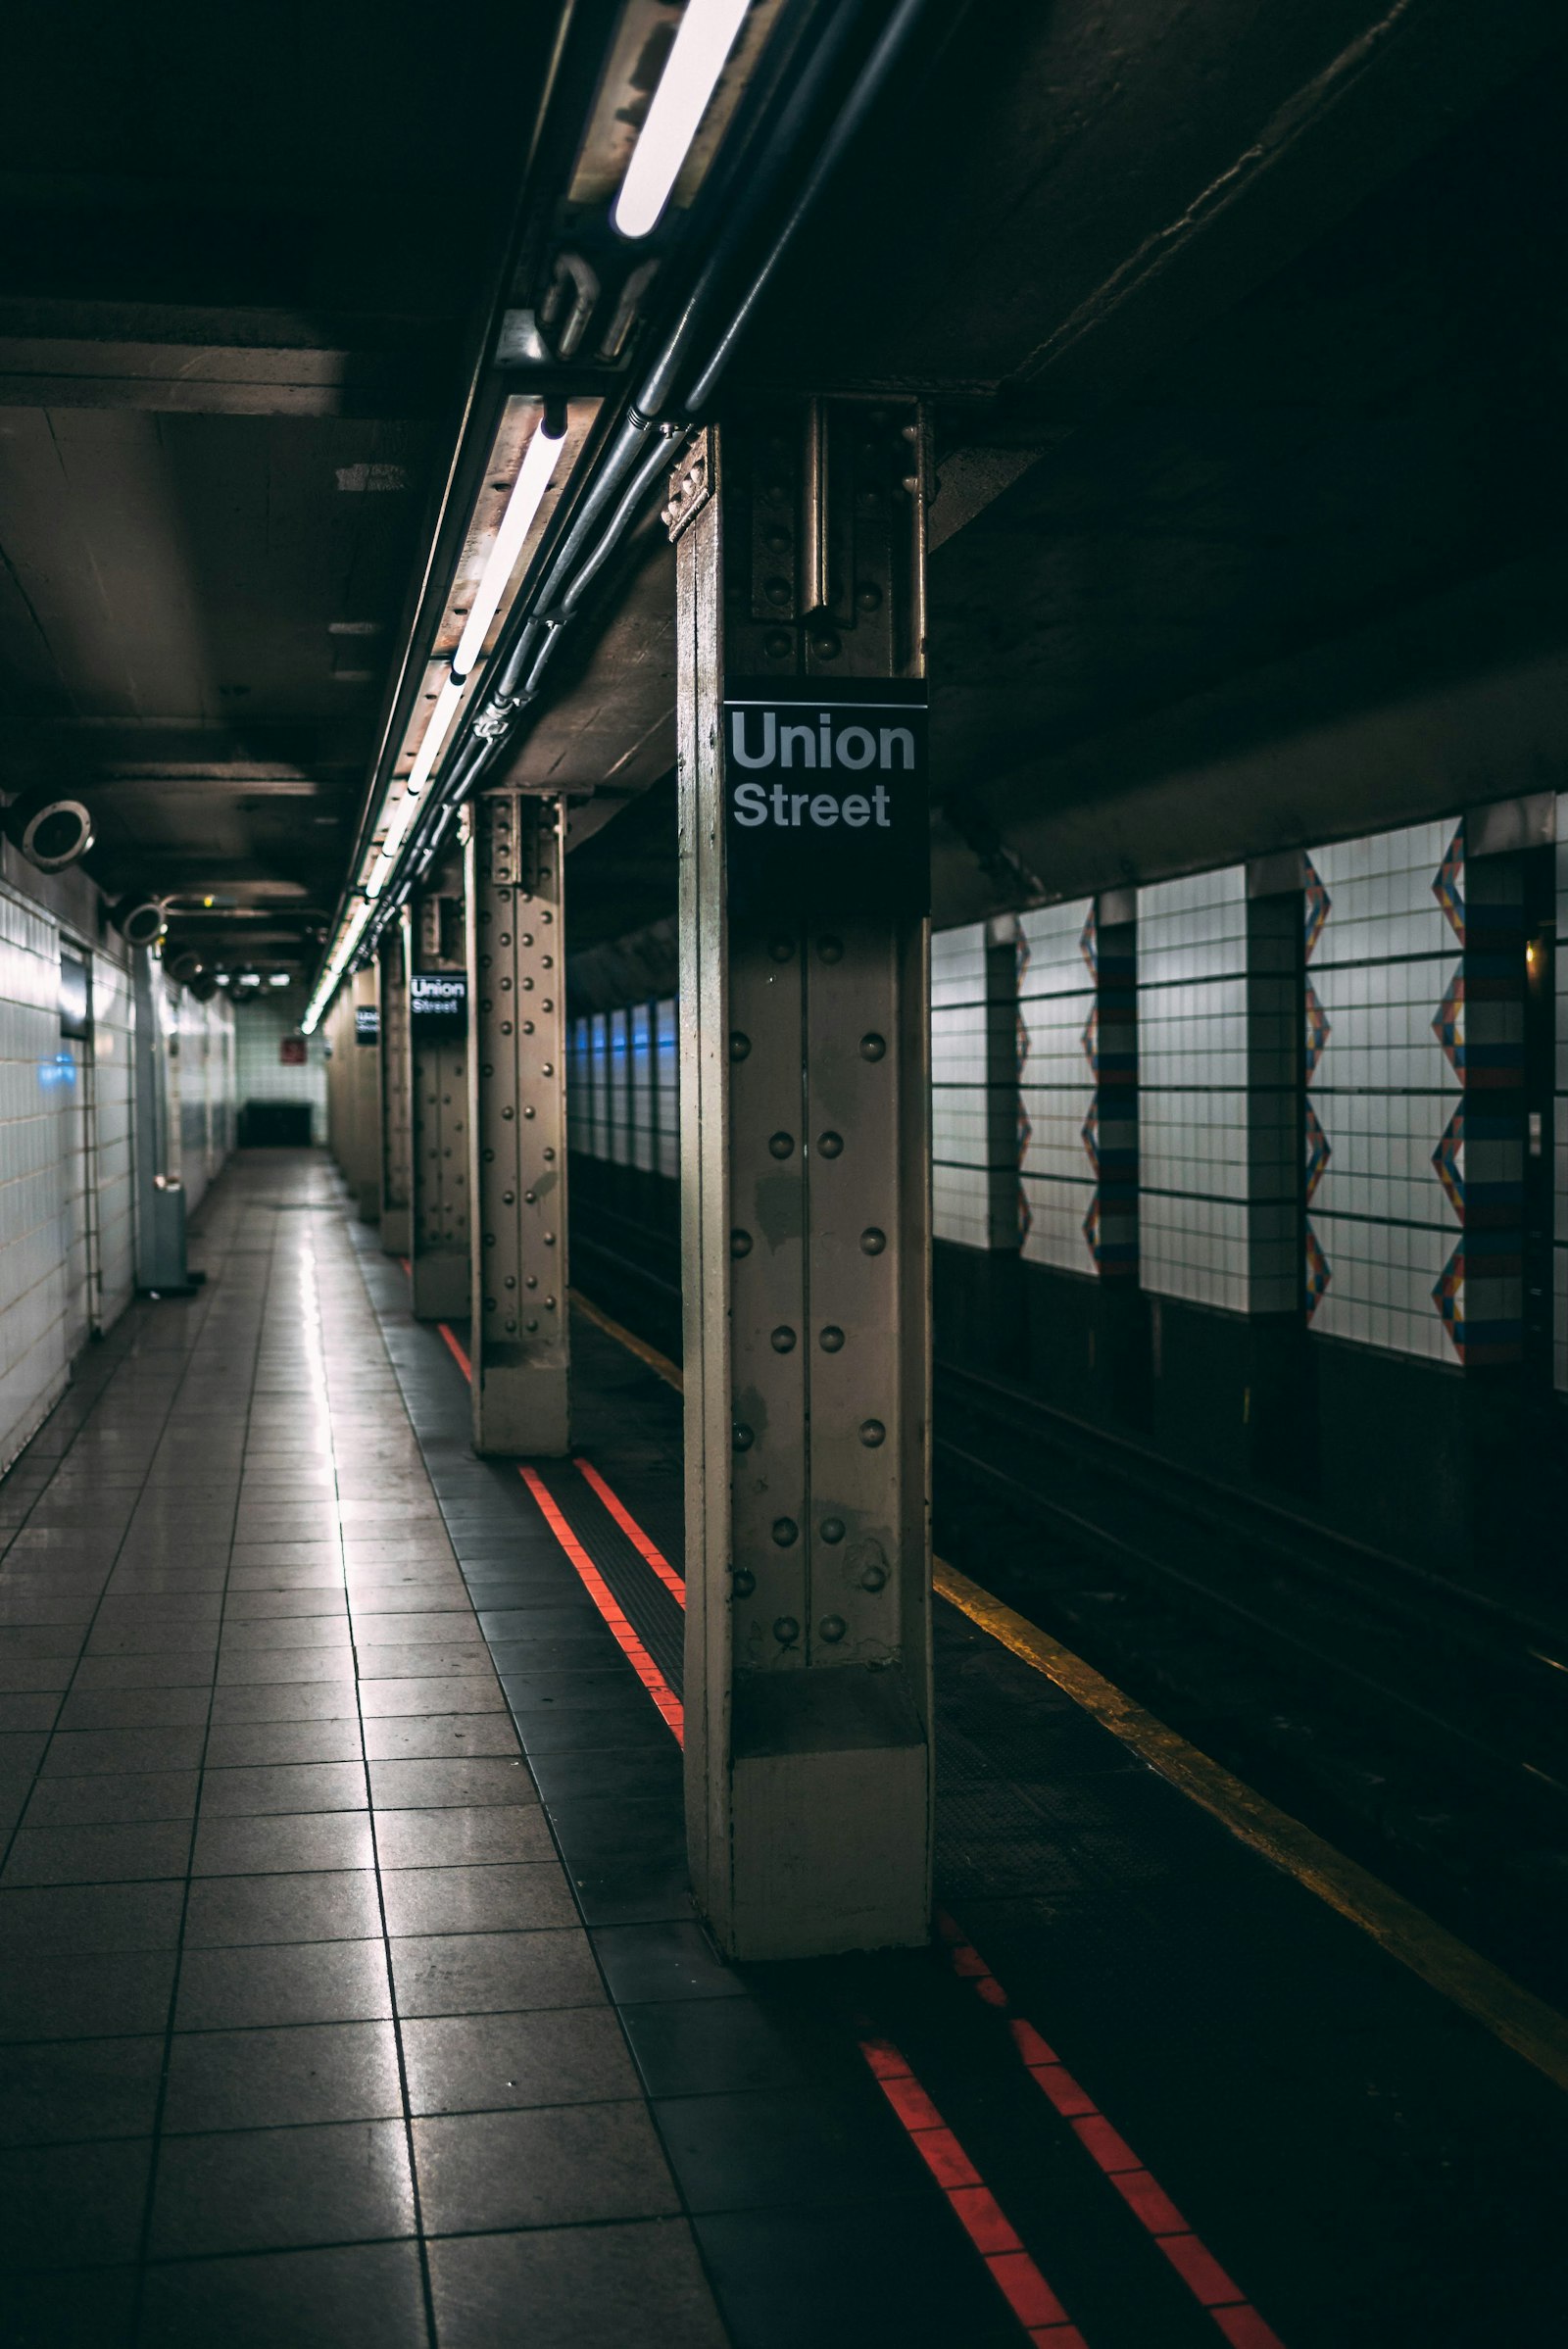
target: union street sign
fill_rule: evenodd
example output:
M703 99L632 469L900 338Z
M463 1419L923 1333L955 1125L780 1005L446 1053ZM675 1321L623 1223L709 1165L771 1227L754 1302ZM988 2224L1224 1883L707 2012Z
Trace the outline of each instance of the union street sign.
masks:
M722 704L727 876L731 905L763 910L787 899L793 907L924 911L929 895L929 825L926 751L927 707L925 683L904 680L733 680Z
M410 984L410 1007L412 1019L427 1039L438 1042L442 1032L457 1036L467 1032L467 980L464 973L412 973Z

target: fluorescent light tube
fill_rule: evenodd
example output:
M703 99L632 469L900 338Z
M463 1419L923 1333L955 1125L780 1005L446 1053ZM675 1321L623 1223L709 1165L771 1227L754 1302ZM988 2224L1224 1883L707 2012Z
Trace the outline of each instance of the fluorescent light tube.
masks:
M418 753L405 787L408 799L413 800L422 791L439 757L462 698L465 679L453 674L443 683L428 720Z
M612 210L612 224L622 236L633 240L650 234L662 216L749 9L749 0L689 0Z
M564 434L549 435L542 420L531 439L509 499L452 662L456 676L466 678L477 661L519 554L549 487L557 458L564 444Z

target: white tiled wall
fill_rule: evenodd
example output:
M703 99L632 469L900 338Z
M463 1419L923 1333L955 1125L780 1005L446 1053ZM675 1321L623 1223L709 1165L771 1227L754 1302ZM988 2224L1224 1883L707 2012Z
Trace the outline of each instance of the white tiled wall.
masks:
M259 1000L234 1003L235 1100L240 1106L250 1101L308 1102L312 1108L312 1138L318 1143L324 1139L326 1128L327 1073L325 1054L326 1037L318 1032L309 1040L305 1064L285 1064L280 1056L283 1038L297 1034L299 1012L276 1007L264 994Z
M933 934L931 945L931 1008L933 1233L937 1239L984 1248L1015 1246L1018 1219L1017 1128L1012 1085L994 1089L993 1031L999 1018L1006 1025L1008 1058L1017 1016L1009 986L1004 1002L989 1000L999 962L1010 967L1007 956L990 953L990 924L976 923Z
M567 1129L569 1150L610 1162L679 1177L676 1004L667 1000L575 1017L567 1027Z
M1314 1331L1441 1360L1457 1360L1432 1293L1460 1237L1460 1221L1432 1162L1441 1138L1462 1096L1461 1082L1433 1030L1446 989L1461 973L1461 944L1433 889L1456 826L1448 819L1310 851L1330 905L1305 974L1328 1029L1307 1094L1331 1152L1308 1207L1308 1219L1328 1267L1329 1283L1312 1316Z
M103 954L93 956L92 987L95 1114L97 1153L99 1237L103 1325L107 1327L128 1301L134 1290L134 1178L133 1155L134 1005L130 972Z
M1083 1227L1097 1191L1095 1170L1083 1137L1095 1101L1095 1078L1084 1037L1096 1003L1096 983L1084 944L1095 901L1083 899L1023 914L1019 919L1022 947L1018 1004L1023 1054L1019 1097L1028 1131L1021 1161L1021 1183L1030 1221L1021 1251L1026 1258L1092 1275L1098 1268Z
M1247 917L1246 868L1240 866L1141 889L1138 894L1138 983L1140 1107L1140 1241L1142 1285L1152 1292L1243 1312L1263 1307L1250 1277L1250 1247L1255 1235L1249 1202Z
M0 883L0 1470L10 1462L65 1390L73 1362L96 1328L109 1327L134 1289L134 1013L130 977L117 941L90 951L70 931L64 944L89 962L93 1030L90 1040L61 1037L61 922L52 911ZM212 1035L227 1030L227 1006L204 1007L169 990L169 1017L187 1039L203 1038L208 1051L182 1052L182 1066L220 1071L226 1066ZM187 1135L186 1162L203 1190L226 1147L225 1117L200 1095L200 1130Z

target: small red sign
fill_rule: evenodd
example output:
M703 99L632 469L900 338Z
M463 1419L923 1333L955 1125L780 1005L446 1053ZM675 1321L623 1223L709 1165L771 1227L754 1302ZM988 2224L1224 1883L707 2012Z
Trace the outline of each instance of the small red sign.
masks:
M280 1040L280 1062L285 1065L304 1065L307 1061L307 1042L303 1036L286 1036Z

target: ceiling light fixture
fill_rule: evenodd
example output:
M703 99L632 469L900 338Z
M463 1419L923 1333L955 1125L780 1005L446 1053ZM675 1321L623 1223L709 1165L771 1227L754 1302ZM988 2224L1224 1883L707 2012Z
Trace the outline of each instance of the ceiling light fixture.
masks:
M522 547L548 490L557 459L564 445L565 431L551 432L547 416L536 428L514 482L452 662L455 677L465 680L477 661Z
M612 225L630 241L649 235L661 219L748 12L749 0L689 0L612 213Z

